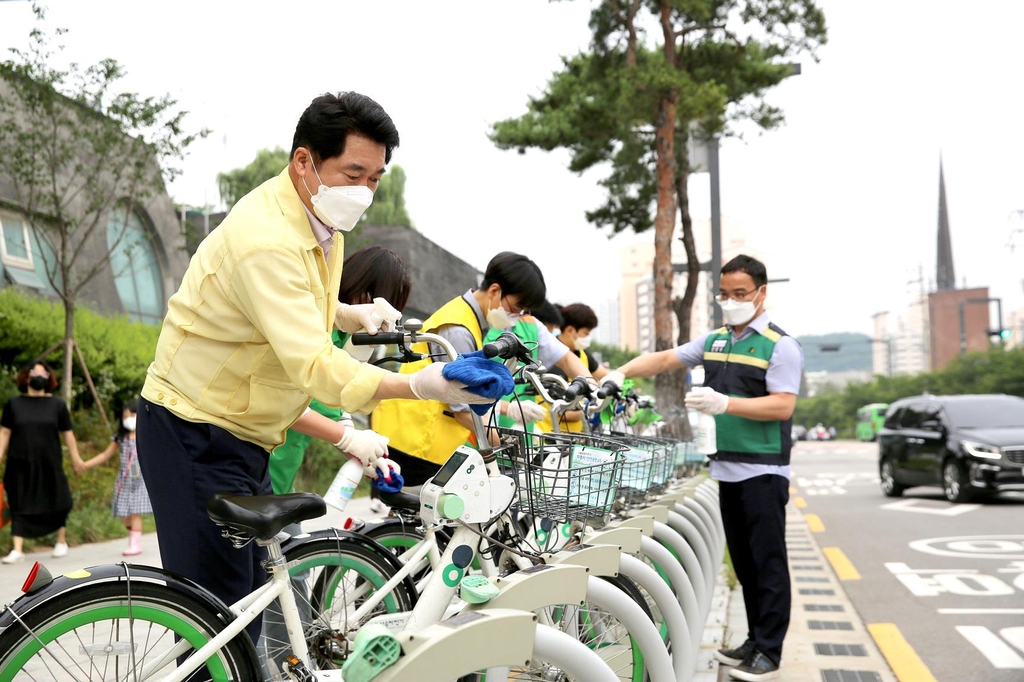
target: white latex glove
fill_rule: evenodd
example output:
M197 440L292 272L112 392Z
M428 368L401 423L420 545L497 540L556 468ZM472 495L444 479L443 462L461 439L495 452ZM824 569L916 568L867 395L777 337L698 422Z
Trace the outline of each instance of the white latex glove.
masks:
M386 455L375 460L372 466L364 467L364 475L372 480L376 480L379 475L377 469L380 469L383 474L385 480L390 481L393 474L401 474L401 468L399 464L387 458Z
M410 375L410 388L416 397L422 400L434 400L451 404L486 404L494 401L474 393L465 389L465 383L448 381L441 375L445 363L434 362L423 369Z
M345 428L342 438L333 445L344 453L356 458L366 467L372 467L379 458L387 457L387 450L388 438L371 430L357 430L353 428Z
M506 415L514 421L521 424L540 420L547 416L547 409L535 402L523 401L511 401L507 403L508 407Z
M696 387L685 396L684 402L686 407L694 409L710 415L717 415L725 413L729 402L729 397L709 387Z
M381 321L380 317L374 315L376 308L375 304L349 304L339 303L335 315L335 327L349 334L365 331L370 334L376 334Z
M612 370L597 382L602 386L609 382L614 384L620 391L626 378L622 373L616 370Z

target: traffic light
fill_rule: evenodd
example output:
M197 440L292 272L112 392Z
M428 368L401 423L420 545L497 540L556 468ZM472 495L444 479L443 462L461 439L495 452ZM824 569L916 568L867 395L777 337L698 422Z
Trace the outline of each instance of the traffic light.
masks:
M1011 336L1012 330L1008 328L1003 328L999 329L991 329L988 331L988 335L992 341L997 343L1009 340Z

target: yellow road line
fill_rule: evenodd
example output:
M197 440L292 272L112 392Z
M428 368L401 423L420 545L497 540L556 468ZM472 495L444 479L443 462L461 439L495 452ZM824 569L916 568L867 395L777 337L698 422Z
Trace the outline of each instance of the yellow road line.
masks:
M825 527L819 516L815 514L805 514L804 518L810 530L816 533L821 533L825 531Z
M930 671L903 636L895 624L891 623L875 623L866 625L868 630L900 682L936 682L935 678Z
M793 497L792 501L795 507L802 509L807 507L807 501L802 497Z
M790 495L795 495L797 491L796 487L790 486L788 491Z
M837 576L841 580L858 580L862 577L847 556L837 547L823 547L822 551L830 563Z

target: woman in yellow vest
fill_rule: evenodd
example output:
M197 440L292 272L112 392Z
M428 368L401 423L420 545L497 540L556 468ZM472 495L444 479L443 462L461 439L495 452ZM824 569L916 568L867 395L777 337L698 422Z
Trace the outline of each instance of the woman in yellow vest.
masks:
M506 329L514 326L523 313L545 302L546 288L543 276L537 265L524 255L502 251L489 262L481 285L448 302L424 321L423 330L443 336L460 355L480 350L489 328ZM437 401L383 400L371 413L372 430L388 437L390 457L400 465L406 485L419 485L432 477L458 446L466 442L471 433L472 421L468 405L444 403ZM540 357L560 366L573 376L590 375L581 362L565 349L557 350L557 343L543 325L538 325ZM415 345L413 350L431 354L431 358L401 366L401 374L415 373L435 360L447 361L440 346ZM498 402L499 410L523 423L537 417L524 413L526 403Z
M595 379L600 380L609 370L598 364L595 359L587 355L586 350L590 345L592 332L598 325L598 319L593 309L582 303L575 303L567 306L555 306L562 319L558 340L569 350L571 355L577 357ZM564 413L560 418L559 431L583 432L582 411L575 410ZM553 428L550 412L547 418L536 423L537 431L551 432ZM558 374L564 374L555 367L552 372Z

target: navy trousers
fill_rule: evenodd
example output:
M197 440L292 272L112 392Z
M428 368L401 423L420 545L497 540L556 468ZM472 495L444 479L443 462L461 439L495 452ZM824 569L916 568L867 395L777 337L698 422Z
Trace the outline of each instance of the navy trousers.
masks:
M719 486L720 504L727 544L737 577L742 587L748 625L748 638L754 642L757 649L777 664L781 663L782 645L790 622L791 588L785 537L785 507L789 498L789 480L783 476L767 474L735 483L721 482Z
M272 495L268 466L268 453L258 445L239 439L223 429L209 424L189 422L176 416L165 408L142 399L139 405L137 428L139 462L152 505L163 567L196 582L230 605L264 584L269 576L261 564L267 557L266 550L253 542L237 550L206 513L206 501L217 492L244 495ZM254 644L259 641L263 618L257 617L246 629Z

